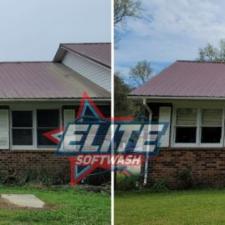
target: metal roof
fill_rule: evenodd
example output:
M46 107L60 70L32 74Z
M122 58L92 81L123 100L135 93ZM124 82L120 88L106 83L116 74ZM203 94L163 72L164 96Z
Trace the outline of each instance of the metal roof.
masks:
M85 91L93 98L110 98L110 93L106 91L102 88L65 66L60 63L44 62L5 62L0 64L0 99L68 99L81 98L84 91Z
M148 82L142 86L132 91L131 95L135 96L176 97L198 97L221 98L225 98L225 64L217 62L210 62L188 61L177 61L170 66L164 70L158 75L154 77Z
M93 61L109 68L111 68L111 44L109 43L62 43L59 48L54 58L54 61L58 61L58 62L62 60L63 56L65 53L65 51L68 51L73 53L78 54Z

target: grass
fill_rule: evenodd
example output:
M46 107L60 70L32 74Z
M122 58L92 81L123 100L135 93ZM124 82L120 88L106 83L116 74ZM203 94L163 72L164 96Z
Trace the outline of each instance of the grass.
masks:
M225 225L225 190L193 190L191 191L180 191L164 193L152 193L148 192L144 193L140 192L120 193L116 195L115 202L115 225L186 225Z
M44 188L40 189L27 187L0 187L0 193L13 193L34 194L49 205L53 206L52 209L38 210L21 209L15 208L10 209L6 208L0 208L0 225L59 225L110 225L110 196L106 194L94 193L79 190L70 188L58 188L50 189Z

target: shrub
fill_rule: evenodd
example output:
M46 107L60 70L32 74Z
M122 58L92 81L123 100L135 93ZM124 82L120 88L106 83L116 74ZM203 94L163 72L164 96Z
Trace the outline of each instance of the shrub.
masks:
M98 169L96 170L86 178L83 182L84 184L93 185L97 186L109 183L111 180L111 172L110 170Z
M184 169L178 172L177 176L178 182L178 184L179 188L184 189L188 189L192 187L193 185L192 172L190 168L185 168L187 169Z
M130 190L134 190L139 189L139 177L138 175L126 176L121 174L117 174L116 179L116 189L118 190L125 191Z
M168 187L166 180L162 179L159 180L154 182L151 188L150 189L151 191L156 192L165 192L169 190Z

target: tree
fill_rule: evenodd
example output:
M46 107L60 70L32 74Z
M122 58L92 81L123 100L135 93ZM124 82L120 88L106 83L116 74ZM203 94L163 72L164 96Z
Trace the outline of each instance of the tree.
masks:
M120 78L120 74L118 73L117 72L114 76L114 85L115 93L114 91L115 96L114 98L115 112L115 116L126 116L131 115L133 110L132 111L133 102L127 98L127 97L131 90L129 86Z
M141 8L141 4L140 0L114 0L114 25L115 37L114 35L115 43L116 48L121 37L121 25L127 24L126 23L126 19L129 17L137 18L140 17Z
M135 86L139 86L143 84L149 80L152 74L152 70L150 62L146 61L148 60L144 60L139 62L134 66L134 67L130 69L130 75L131 83L135 84L133 85Z
M122 22L128 17L138 17L141 9L141 2L138 0L114 0L114 25L117 25Z
M199 56L198 60L203 61L210 61L225 62L225 40L220 40L219 47L217 48L212 45L213 44L208 43L206 47L202 48L199 49Z

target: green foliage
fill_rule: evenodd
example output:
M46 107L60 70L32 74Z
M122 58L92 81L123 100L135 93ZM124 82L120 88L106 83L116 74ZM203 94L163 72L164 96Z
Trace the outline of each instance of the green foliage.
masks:
M131 89L120 77L120 75L118 72L114 77L114 86L115 92L114 90L115 100L115 116L133 116L136 118L146 116L146 110L142 102L142 100L136 100L128 98L129 93L130 95Z
M111 171L102 169L96 169L93 173L88 176L84 181L85 184L93 185L97 186L109 183L111 180Z
M53 185L57 185L68 184L69 182L69 174L65 174L65 172L63 169L59 171L53 171L45 169L38 169L30 168L25 171L20 172L20 171L15 170L11 169L10 170L5 172L1 171L0 175L1 179L0 178L0 183L6 185L24 185L28 183L42 184L48 186Z
M212 44L208 43L206 47L202 48L199 49L199 56L198 60L203 61L212 61L221 62L225 62L225 40L222 39L219 44L219 46L218 48L213 46Z
M182 189L188 189L192 187L193 185L192 173L191 169L187 168L188 169L184 169L180 171L179 171L177 176L179 187Z
M138 87L139 86L140 86L147 82L150 78L152 74L152 71L150 62L146 60L144 60L139 62L136 65L130 69L130 75L131 83Z
M162 179L160 180L159 180L153 183L152 187L150 189L151 191L156 192L167 192L169 190L167 184L166 180Z
M123 80L119 77L119 74L115 74L114 78L115 100L115 116L125 116L132 115L134 112L134 104L132 100L128 99L128 97L127 97L131 90L128 85L125 84Z
M43 210L39 210L19 209L14 208L4 209L2 203L0 210L1 217L0 224L17 225L87 225L110 225L110 197L105 194L89 192L75 188L66 187L60 188L48 188L44 187L38 188L32 188L28 186L24 187L10 187L0 187L0 193L11 194L34 194L43 201L47 203L47 208Z
M135 190L139 189L139 176L135 175L131 176L127 176L119 174L117 174L116 179L116 190L122 191Z

